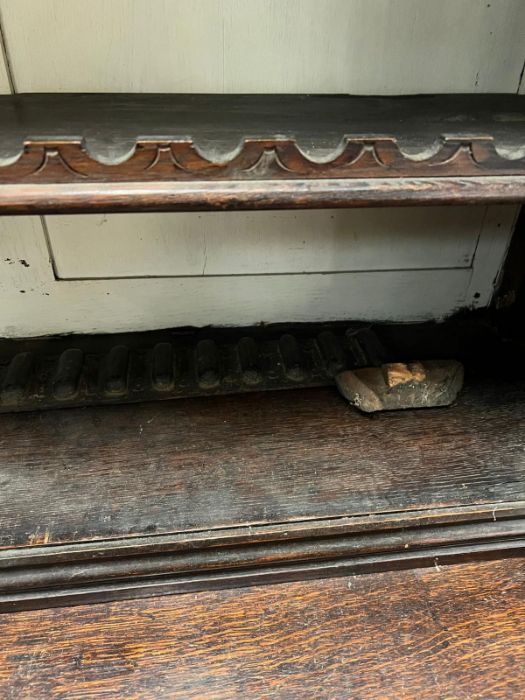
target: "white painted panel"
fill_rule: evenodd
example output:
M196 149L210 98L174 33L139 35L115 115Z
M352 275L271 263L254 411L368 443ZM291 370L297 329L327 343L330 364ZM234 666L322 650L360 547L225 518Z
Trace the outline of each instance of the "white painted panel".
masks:
M102 215L48 217L48 226L57 275L62 279L192 275L252 274L442 268L469 267L472 261L485 210L482 206L414 209L408 228L406 213L399 209L267 212L218 212L198 214L123 214L110 217Z
M102 332L139 330L186 325L241 325L262 322L361 319L421 320L433 317L440 318L464 306L484 306L489 301L508 241L507 231L511 228L515 214L515 206L491 207L484 219L473 267L464 269L357 272L333 274L273 275L70 281L57 281L52 272L45 243L36 217L0 218L0 335L12 337L74 332Z
M413 92L517 91L517 73L523 64L523 37L525 22L525 3L521 0L298 0L289 3L279 0L235 0L231 5L231 27L226 36L232 47L225 55L225 90L243 92L254 91L345 92L360 94L391 94ZM255 18L252 4L258 8ZM260 70L266 62L267 71Z
M0 6L18 91L100 91L333 92L380 93L458 91L516 91L523 60L523 30L525 19L525 2L517 0L190 0L2 0Z
M44 287L28 287L23 294L3 297L6 305L2 313L2 336L13 337L65 332L81 332L145 330L153 327L223 325L231 324L231 307L235 306L235 325L250 325L262 322L304 322L316 318L326 320L367 320L383 317L386 299L390 319L402 321L439 318L464 304L464 296L470 277L470 270L457 269L448 272L446 286L439 297L433 291L443 281L439 271L406 271L403 275L393 272L377 272L303 275L241 276L206 278L171 278L107 281L101 280L57 282L48 297ZM368 298L365 306L362 302L363 293Z
M5 59L5 55L2 51L2 46L0 42L0 94L9 94L11 91Z

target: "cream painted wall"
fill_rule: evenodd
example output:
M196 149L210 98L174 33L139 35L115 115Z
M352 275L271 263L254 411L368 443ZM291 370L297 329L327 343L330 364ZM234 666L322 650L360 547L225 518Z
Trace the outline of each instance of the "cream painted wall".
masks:
M0 94L9 94L11 91L11 87L9 82L9 78L5 56L2 52L0 58ZM0 47L1 50L1 44Z
M0 9L18 91L265 92L337 92L374 93L476 91L516 92L524 58L523 33L525 22L525 3L519 0L91 0L1 0Z
M68 332L106 332L171 326L353 318L408 320L443 316L461 306L488 304L509 241L516 210L512 207L456 209L283 212L47 217L44 227L38 217L0 220L0 335L21 336ZM524 61L525 3L517 0L174 0L0 0L0 15L14 88L18 91L352 92L357 93L517 91ZM4 70L0 90L9 91L9 81Z

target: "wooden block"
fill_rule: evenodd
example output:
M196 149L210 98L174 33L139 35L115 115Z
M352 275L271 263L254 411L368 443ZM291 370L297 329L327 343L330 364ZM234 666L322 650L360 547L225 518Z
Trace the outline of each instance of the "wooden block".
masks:
M436 360L434 361L386 364L379 367L371 367L343 372L336 376L337 386L345 398L353 405L367 413L385 410L420 408L450 405L456 398L463 385L463 365L456 360Z

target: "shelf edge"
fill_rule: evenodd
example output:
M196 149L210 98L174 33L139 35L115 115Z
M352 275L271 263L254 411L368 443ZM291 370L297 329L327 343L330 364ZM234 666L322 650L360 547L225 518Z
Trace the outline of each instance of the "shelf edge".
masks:
M165 182L14 184L0 185L0 215L108 212L180 211L335 208L456 204L507 203L525 201L525 175L507 176L395 178L292 180Z

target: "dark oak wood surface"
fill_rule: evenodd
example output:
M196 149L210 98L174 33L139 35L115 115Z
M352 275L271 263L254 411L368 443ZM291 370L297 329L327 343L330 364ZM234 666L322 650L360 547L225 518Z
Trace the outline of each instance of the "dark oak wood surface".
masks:
M525 696L525 558L493 561L313 581L12 614L0 616L0 695L7 700L41 699L134 698L207 698L211 700L240 698L327 699L480 700L516 699Z
M3 214L20 215L104 212L108 213L153 211L157 212L231 210L260 210L438 205L499 204L520 202L525 199L525 175L493 176L474 177L377 178L372 181L360 178L312 180L225 182L178 182L108 183L8 184L0 186L0 210Z
M381 96L272 94L180 94L28 93L0 97L0 157L4 163L22 153L24 141L77 142L82 139L87 152L99 164L117 165L132 155L137 142L193 142L202 159L215 162L232 160L244 139L294 141L307 156L328 161L340 151L344 137L361 139L370 136L396 140L403 152L415 158L430 157L439 149L439 139L444 136L456 137L463 140L482 137L493 139L503 158L516 157L525 146L525 133L522 123L525 101L523 96L508 94L460 94Z
M451 95L383 97L360 97L345 95L213 95L27 94L0 97L0 210L4 213L232 209L333 207L519 201L525 197L525 95Z
M524 382L471 379L456 405L443 409L387 413L371 417L359 414L330 388L20 414L1 415L0 570L0 611L142 596L418 566L432 566L437 562L519 555L525 550Z
M494 383L484 381L467 386L456 405L447 408L387 413L370 418L350 408L334 388L327 388L120 406L0 415L0 540L2 547L60 543L317 519L525 500L525 385L501 380Z

